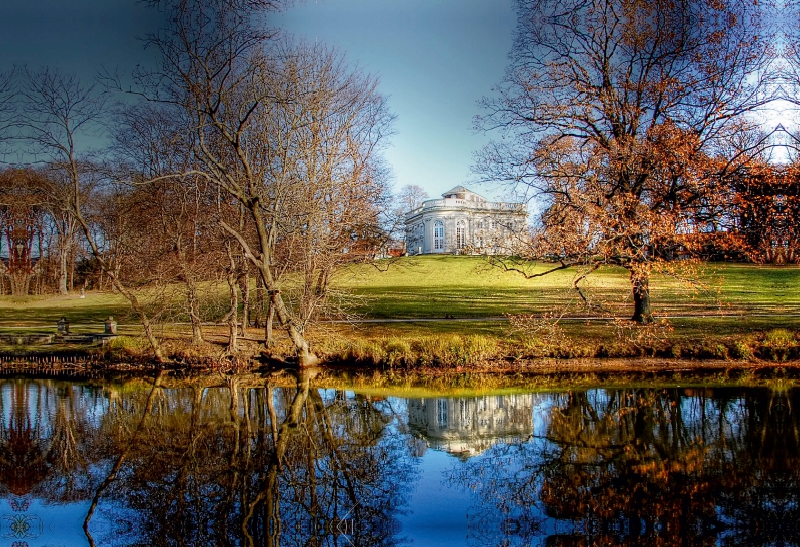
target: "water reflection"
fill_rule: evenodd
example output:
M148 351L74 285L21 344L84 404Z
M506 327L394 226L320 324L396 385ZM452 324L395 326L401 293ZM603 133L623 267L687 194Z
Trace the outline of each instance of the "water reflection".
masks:
M733 390L699 391L673 389L572 392L553 396L542 427L524 443L493 448L485 457L456 468L448 475L451 482L476 491L476 502L471 512L473 534L481 544L523 545L538 537L547 536L547 546L608 545L798 545L799 493L798 439L797 392L782 393L763 390ZM487 511L497 516L494 522L487 518Z
M400 438L386 434L391 415L387 405L375 404L364 397L330 394L309 388L309 377L301 377L294 388L244 387L234 377L222 388L187 387L165 390L157 379L149 389L88 388L48 381L5 381L0 384L3 417L0 474L6 499L16 504L81 502L85 517L83 544L146 545L350 545L391 545L397 525L394 514L403 501L406 489L393 483L398 478L411 478L414 467ZM34 514L22 512L17 519L32 519Z
M408 404L408 421L412 431L426 440L427 446L453 454L463 460L480 453L498 442L517 443L531 434L533 423L533 394L512 394L462 398L409 399Z
M448 516L437 535L476 545L798 545L800 449L797 391L739 390L632 389L414 399L386 398L318 388L308 375L300 375L290 387L265 378L233 377L214 383L204 380L177 383L164 377L124 384L85 385L51 380L0 379L0 516L0 537L16 545L367 545L428 544L436 534L415 526L415 516L431 507ZM449 461L443 474L431 475L444 456Z

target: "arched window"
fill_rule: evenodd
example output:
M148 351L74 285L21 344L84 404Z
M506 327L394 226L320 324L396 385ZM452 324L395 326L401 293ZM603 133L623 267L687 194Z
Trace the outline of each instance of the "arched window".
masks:
M434 250L443 250L445 241L444 236L444 225L442 221L437 220L434 224Z
M456 225L456 248L460 250L466 246L466 224L464 220L459 220Z

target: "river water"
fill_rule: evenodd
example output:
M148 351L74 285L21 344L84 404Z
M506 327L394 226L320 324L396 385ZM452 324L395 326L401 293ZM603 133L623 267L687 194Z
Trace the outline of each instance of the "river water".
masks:
M0 546L172 545L397 546L765 545L800 545L800 423L798 391L717 387L683 388L577 389L536 393L523 388L459 394L387 389L327 389L305 375L293 382L238 377L181 381L158 379L75 382L54 379L0 378Z

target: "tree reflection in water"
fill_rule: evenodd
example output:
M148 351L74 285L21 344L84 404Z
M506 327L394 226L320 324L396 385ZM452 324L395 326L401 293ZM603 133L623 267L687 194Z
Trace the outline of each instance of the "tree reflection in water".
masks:
M311 389L309 374L298 376L295 388L273 387L262 380L259 386L243 385L241 378L229 378L224 387L192 386L169 390L156 383L147 390L134 390L123 395L111 388L92 390L93 398L77 398L71 395L76 386L48 381L0 381L3 420L0 447L0 477L7 496L30 496L57 503L92 500L85 528L90 545L113 540L114 544L185 545L395 545L396 513L403 504L415 469L402 438L386 434L393 415L385 402L373 402L367 398ZM112 529L98 532L92 528L92 517L112 522Z
M0 486L4 494L19 498L27 496L44 497L55 502L69 502L89 498L94 488L88 479L90 467L107 448L108 440L101 437L93 421L97 413L102 411L98 397L99 391L85 386L47 382L33 382L17 379L0 381Z
M757 389L630 389L407 400L387 400L313 387L308 372L290 382L273 378L234 376L212 382L207 378L176 382L165 377L124 384L82 385L51 380L0 380L0 490L7 503L0 536L23 543L44 532L36 507L80 507L86 517L85 535L90 545L325 545L395 545L416 533L398 524L406 507L461 509L437 483L416 491L439 497L415 507L411 489L434 449L455 454L445 482L470 491L467 530L462 521L443 523L461 541L466 535L474 545L800 545L798 392Z
M523 444L495 446L484 456L453 467L448 481L474 491L476 502L470 517L471 535L476 544L528 544L535 538L547 537L547 546L610 545L800 545L799 421L797 389L784 392L764 390L664 390L630 389L611 391L576 391L552 396L542 416L541 429Z

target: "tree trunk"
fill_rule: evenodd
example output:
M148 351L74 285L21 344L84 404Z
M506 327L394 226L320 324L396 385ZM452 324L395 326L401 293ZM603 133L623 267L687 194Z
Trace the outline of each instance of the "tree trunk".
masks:
M260 328L263 326L262 322L267 304L264 286L261 276L256 276L256 291L255 298L256 300L254 309L253 326L256 328Z
M231 258L231 269L228 274L227 279L229 287L230 306L230 310L228 314L229 342L226 351L229 355L238 352L238 327L237 323L238 315L238 294L233 261Z
M74 291L75 266L75 259L74 252L70 252L70 256L69 265L70 263L69 272L69 291Z
M246 336L246 330L249 325L249 319L250 321L249 312L250 300L249 277L246 272L238 278L241 293L242 303L242 311L240 331L241 336Z
M197 344L202 343L204 340L202 332L202 328L199 310L199 304L196 293L196 288L194 282L189 282L187 285L187 300L192 331L192 343Z
M302 367L316 365L320 359L310 351L310 345L303 335L302 330L293 318L282 297L273 279L269 264L272 246L269 242L270 238L265 227L265 222L257 206L249 210L253 216L254 223L258 234L260 257L256 257L250 249L250 247L241 235L223 221L220 221L220 225L238 240L247 257L253 265L257 267L267 290L270 294L271 306L280 325L285 329L297 351L298 357L298 366Z
M62 295L68 295L68 252L66 249L62 248L60 255L59 288L59 293Z
M300 367L312 366L319 363L319 359L310 349L310 345L303 335L301 330L290 316L289 312L278 291L274 298L274 307L276 316L281 325L285 327L297 351L298 363Z
M59 263L59 271L58 290L61 295L68 295L68 283L70 264L69 260L71 253L74 230L73 223L65 223L67 224L58 230L60 260Z
M113 288L119 291L130 303L132 308L140 320L146 338L150 344L154 354L154 360L159 364L166 362L159 343L153 332L152 326L144 308L139 301L135 294L126 288L111 269L106 261L101 258L101 254L89 226L83 218L78 212L75 219L78 221L95 258L101 267L100 276L105 273Z
M121 294L127 298L135 312L139 317L146 338L150 344L154 354L155 361L160 364L166 362L159 343L153 332L151 324L144 310L135 295L122 286L122 285L114 276L110 276L112 282L112 286L116 288Z
M10 281L11 295L14 296L28 296L30 289L30 283L32 276L30 273L23 271L11 271L8 275Z
M274 322L275 310L272 294L270 294L267 304L267 311L264 324L265 334L265 347L269 348L274 345L273 322Z
M650 264L637 264L632 267L630 271L630 276L634 305L634 314L632 318L633 321L642 324L648 324L653 322L649 288Z

